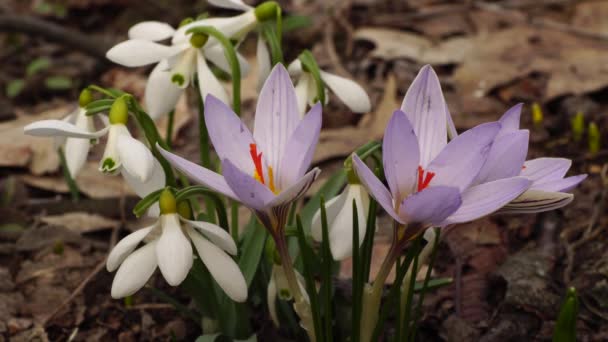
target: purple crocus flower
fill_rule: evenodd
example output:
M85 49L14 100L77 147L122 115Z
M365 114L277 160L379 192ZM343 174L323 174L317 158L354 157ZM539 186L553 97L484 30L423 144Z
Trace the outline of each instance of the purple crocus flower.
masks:
M253 135L234 112L221 101L209 94L206 103L205 117L210 139L222 163L223 176L164 150L159 150L171 164L193 180L242 203L252 209L272 234L277 234L285 225L290 204L302 196L321 172L317 167L306 173L310 166L321 128L321 104L315 105L304 118L300 119L294 87L287 71L282 65L277 64L262 88L256 110Z
M539 158L525 161L528 149L529 131L519 128L522 104L518 104L507 111L498 121L503 125L494 142L487 161L475 181L476 185L500 179L519 176L529 179L532 183L529 189L501 209L500 213L536 213L560 208L570 203L573 199L573 194L567 193L585 179L588 175L584 174L564 178L571 165L571 160L563 158Z
M532 182L522 177L496 180L482 184L471 186L487 160L493 142L502 125L497 122L480 125L447 142L449 115L437 76L429 66L425 66L419 73L406 95L401 110L396 110L386 128L383 141L383 162L388 190L374 174L357 156L353 156L355 170L370 193L387 212L400 224L413 224L417 227L410 236L431 225L440 226L470 221L494 212L518 196L530 186Z

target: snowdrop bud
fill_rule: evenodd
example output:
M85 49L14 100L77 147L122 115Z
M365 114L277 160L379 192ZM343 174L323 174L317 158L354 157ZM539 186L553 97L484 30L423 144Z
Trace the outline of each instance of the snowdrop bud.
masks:
M126 124L128 119L128 108L124 95L115 100L110 109L109 120L111 124Z
M278 11L280 7L277 2L273 1L267 1L257 6L254 10L255 16L259 22L263 22L268 20L275 19Z
M190 17L183 19L180 23L178 27L181 27L191 23L195 20L194 19Z
M571 123L571 127L574 141L579 141L581 140L584 133L585 128L585 124L584 115L582 112L578 112L572 120Z
M193 216L192 214L192 210L189 203L187 201L181 200L177 205L177 213L183 218L189 220L191 220Z
M198 49L202 48L208 40L208 36L204 34L200 33L195 33L191 36L190 40L190 44L194 47Z
M543 113L541 108L539 104L535 102L532 106L532 119L535 126L539 126L542 125L543 119Z
M80 107L84 107L94 100L91 92L88 88L86 88L82 90L79 96L79 105Z
M161 214L163 215L176 213L177 211L177 206L175 198L173 194L169 188L165 188L162 192L159 198L159 205Z
M596 123L594 122L590 122L588 128L588 141L589 151L593 154L597 153L600 149L601 143L601 135L598 127Z

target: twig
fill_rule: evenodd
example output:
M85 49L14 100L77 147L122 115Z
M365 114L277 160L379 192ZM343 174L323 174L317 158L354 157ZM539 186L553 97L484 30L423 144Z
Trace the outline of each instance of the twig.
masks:
M91 56L103 61L107 61L105 55L109 47L107 42L94 38L89 35L67 29L59 25L43 20L28 16L5 15L0 15L0 31L22 33L40 37L66 45L79 50Z

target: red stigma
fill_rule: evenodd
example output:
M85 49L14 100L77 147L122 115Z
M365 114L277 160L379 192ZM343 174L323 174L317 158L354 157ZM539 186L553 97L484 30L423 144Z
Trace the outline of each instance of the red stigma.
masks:
M252 158L255 168L256 176L259 177L259 181L263 184L265 184L263 173L262 164L262 155L261 151L258 155L257 149L257 145L255 144L250 144L250 154Z
M435 175L435 173L434 172L424 171L424 169L420 166L418 166L418 178L417 191L419 192L423 190L429 186L429 184Z

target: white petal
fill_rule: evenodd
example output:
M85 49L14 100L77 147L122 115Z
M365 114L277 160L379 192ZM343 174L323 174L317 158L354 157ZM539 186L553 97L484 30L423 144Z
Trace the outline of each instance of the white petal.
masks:
M216 6L221 8L232 9L238 10L245 11L252 9L252 7L239 0L208 0L208 1L211 5Z
M155 166L154 161L155 160L151 152L143 143L127 134L122 134L118 136L117 144L118 142L118 154L123 166L129 174L137 177L139 181L146 183L152 174Z
M343 208L348 197L347 191L345 189L337 196L331 199L325 203L326 212L327 218L328 228L331 227L333 222L338 214ZM318 242L322 242L322 235L321 212L319 208L314 215L311 222L311 234L314 240Z
M106 57L113 62L128 67L136 67L156 63L162 60L177 54L182 51L185 47L181 45L168 46L156 43L151 41L139 39L132 39L120 43L111 48L106 54Z
M230 104L227 92L222 85L209 68L204 57L201 53L197 53L197 67L198 79L200 91L202 98L206 100L208 94L211 94L226 104Z
M301 119L305 114L307 105L311 96L315 96L313 92L311 95L310 90L311 86L309 85L313 82L311 77L307 73L303 73L300 77L295 87L298 109Z
M122 161L119 154L118 149L118 137L122 135L126 135L131 136L126 126L122 124L113 124L109 126L108 137L104 151L100 164L99 170L104 173L112 174L119 170L122 164Z
M288 71L291 76L299 76L301 73L302 75L302 65L300 60L298 59L293 60L288 66Z
M140 248L128 256L121 265L113 280L111 292L111 296L116 299L126 297L133 294L143 287L155 270L157 265L156 256L154 255L157 241L153 241L148 244Z
M67 167L72 178L75 178L85 163L87 158L90 147L90 142L88 139L74 138L67 138L65 145L65 155ZM76 126L81 129L91 132L93 131L93 121L92 117L86 116L84 109L81 109L76 116Z
M237 255L237 248L235 243L232 237L227 231L220 227L214 224L208 222L187 220L181 217L180 216L180 220L189 224L193 227L197 229L208 239L216 245L221 248L225 251L232 255Z
M167 23L156 21L144 21L133 26L129 29L128 34L129 39L136 39L152 41L158 41L163 40L169 38L173 35L175 31L173 27Z
M271 64L271 57L266 43L260 34L257 40L257 50L256 54L258 66L258 82L257 87L258 91L261 89L265 81L270 73L272 65Z
M188 229L188 233L202 261L218 284L233 301L240 302L244 302L247 298L247 284L239 268L232 258L218 247L204 238L203 236L195 232L191 229Z
M24 133L28 135L45 137L60 136L88 139L94 139L104 135L108 132L108 127L96 132L90 132L75 125L62 120L42 120L31 123L24 127Z
M106 267L109 272L112 272L118 268L121 264L133 251L137 246L154 228L158 226L158 220L154 225L140 229L128 235L118 242L109 254L106 263Z
M206 26L210 26L214 27L230 39L241 37L256 27L257 21L254 11L247 11L242 14L230 17L215 17L198 20L179 28L174 35L172 39L173 44L187 41L189 34L185 33L193 27ZM211 37L205 46L210 45L208 46L219 44L217 40Z
M157 64L150 74L146 85L144 98L147 111L154 120L168 113L174 109L183 91L171 81L171 73L165 69L167 69L167 63L162 62Z
M231 66L226 57L224 51L223 46L219 44L215 44L204 48L204 54L206 59L228 74L232 74L232 70ZM237 52L237 57L239 64L240 68L241 78L245 77L249 71L249 65L246 58Z
M186 277L192 266L193 260L191 244L182 231L180 222L177 214L166 214L160 216L162 232L157 244L156 253L159 267L167 283L173 286L179 285Z
M352 255L353 243L353 199L357 206L359 241L359 248L365 236L367 219L367 213L369 205L369 197L361 185L349 185L347 192L347 197L343 207L332 223L329 233L330 246L332 254L334 260L344 260Z
M572 194L560 192L551 192L531 189L526 191L517 198L506 205L498 212L511 214L520 213L535 213L558 209L568 204L572 201L574 196Z
M371 103L369 97L364 89L360 85L353 81L336 75L321 71L321 77L323 81L332 92L351 110L356 113L368 113L371 109Z
M131 189L142 199L152 192L161 189L165 187L165 175L161 165L154 157L153 159L153 167L152 172L149 178L146 182L141 182L139 178L122 169L121 174ZM158 202L149 209L148 215L153 217L158 216L153 214L155 214L158 208Z
M175 85L184 90L190 83L196 70L197 60L197 56L200 55L197 49L189 48L175 58L175 63L170 71L171 75L171 81L177 80L176 78L177 76L181 77L178 82L174 82Z
M276 305L277 292L276 283L274 280L274 277L271 276L267 289L267 304L270 315L272 320L276 327L279 327L280 323L279 322Z

